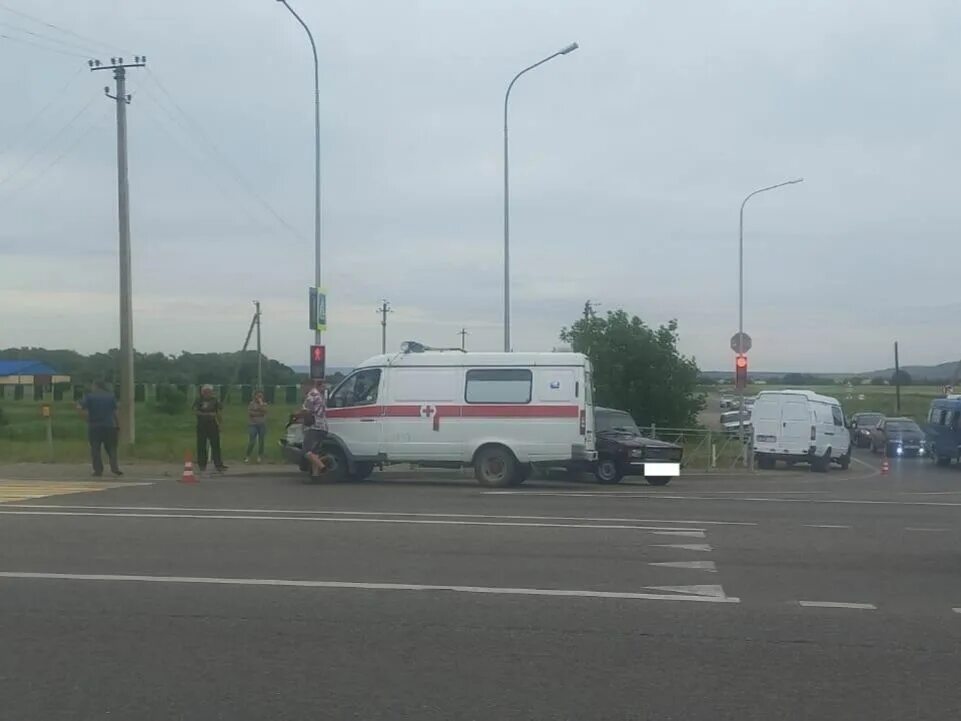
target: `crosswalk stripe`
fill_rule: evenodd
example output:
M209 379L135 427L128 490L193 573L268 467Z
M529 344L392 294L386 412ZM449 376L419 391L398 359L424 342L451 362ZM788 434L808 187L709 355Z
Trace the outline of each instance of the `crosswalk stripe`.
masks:
M0 504L43 498L53 496L102 491L131 484L104 482L72 482L38 481L32 482L0 480Z

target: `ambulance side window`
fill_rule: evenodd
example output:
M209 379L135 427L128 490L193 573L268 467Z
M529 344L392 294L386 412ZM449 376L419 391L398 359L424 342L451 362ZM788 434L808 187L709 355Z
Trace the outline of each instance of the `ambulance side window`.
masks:
M369 405L377 403L381 369L364 369L353 374L340 384L331 396L328 402L329 408L338 408Z
M476 369L467 371L466 378L465 399L467 403L482 403L525 404L530 403L533 383L532 371L526 369Z

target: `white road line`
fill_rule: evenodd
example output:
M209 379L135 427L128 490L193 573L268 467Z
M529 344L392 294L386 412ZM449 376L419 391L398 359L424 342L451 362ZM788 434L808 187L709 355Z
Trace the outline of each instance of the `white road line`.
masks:
M558 528L576 528L587 529L692 532L688 529L654 526L634 526L634 525L510 522L416 519L325 517L297 516L265 516L210 514L142 513L125 512L121 513L96 512L90 513L63 511L18 510L14 511L0 510L0 515L136 518L171 519L188 519L260 521L287 521L345 523L362 523L473 526L517 527ZM704 537L703 531L699 531L700 537Z
M931 507L961 507L961 502L896 501L886 500L830 499L818 498L786 498L752 497L708 496L691 495L681 496L676 495L644 494L631 495L627 494L599 493L589 497L632 498L640 498L656 500L669 500L688 501L693 500L735 502L801 503L814 504L880 505ZM527 495L573 495L571 494L561 494L518 492Z
M649 590L688 594L721 598L725 598L726 595L721 585L686 585L684 586L669 586L645 587Z
M668 548L692 551L707 552L711 552L713 549L711 545L707 544L650 544L654 547Z
M715 561L681 561L679 562L659 562L649 563L650 566L674 568L692 570L700 570L715 573L717 572Z
M849 525L821 524L802 524L803 527L816 528L844 529L850 529L853 527Z
M128 582L241 586L295 587L305 588L445 592L521 596L542 596L611 599L683 601L718 603L740 603L740 598L697 595L641 593L582 590L468 586L334 581L200 577L134 575L0 572L0 578L27 580L37 579L71 581Z
M961 607L956 607L951 610L956 613L961 614Z
M919 532L951 532L952 529L944 528L938 528L916 527L905 527L904 531Z
M701 531L696 531L686 530L684 531L652 531L653 535L672 536L679 537L702 538L700 539L706 538L705 532Z
M21 504L9 503L3 506L7 508L73 510L96 510L149 512L153 511L178 513L185 512L239 514L276 514L299 515L343 515L355 517L374 516L436 518L465 518L544 521L591 521L617 523L653 523L676 524L754 526L759 524L752 522L661 519L618 518L602 517L478 514L450 513L427 513L380 511L361 511L318 509L314 510L294 509L263 509L137 506L44 504Z
M836 608L866 610L878 610L874 604L864 603L830 602L806 601L798 601L798 604L803 607Z

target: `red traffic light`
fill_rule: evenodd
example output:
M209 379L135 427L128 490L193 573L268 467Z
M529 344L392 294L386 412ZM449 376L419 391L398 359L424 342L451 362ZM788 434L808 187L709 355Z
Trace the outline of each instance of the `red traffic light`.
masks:
M321 345L310 345L310 378L316 380L323 380L325 377L325 367L326 353L325 346Z
M741 369L747 368L747 356L741 355L736 357L736 368Z

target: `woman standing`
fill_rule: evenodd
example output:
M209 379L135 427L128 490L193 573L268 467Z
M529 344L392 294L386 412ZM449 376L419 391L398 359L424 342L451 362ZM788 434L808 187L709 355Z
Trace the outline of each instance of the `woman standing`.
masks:
M244 459L244 463L248 463L256 442L258 450L256 462L261 463L264 452L268 406L263 392L258 390L254 394L252 399L247 408L248 416L248 442Z

